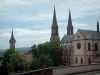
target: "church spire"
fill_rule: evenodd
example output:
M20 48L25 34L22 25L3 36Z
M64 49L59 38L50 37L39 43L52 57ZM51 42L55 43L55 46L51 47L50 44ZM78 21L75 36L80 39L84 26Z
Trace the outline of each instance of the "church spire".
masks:
M13 30L12 28L11 40L12 39L14 39Z
M97 18L97 32L99 32L99 22Z
M72 35L73 33L73 28L71 16L71 12L69 8L69 15L68 22L67 31L67 35Z
M55 25L57 25L56 13L55 6L54 4L54 11L53 16L53 20L52 24Z
M53 19L51 30L51 36L50 41L51 41L55 42L53 41L60 42L60 40L58 31L58 27L57 23L56 14L55 6L54 6Z
M13 30L12 28L12 30L11 37L9 41L10 45L10 49L15 49L15 45L16 41L14 37Z
M69 13L68 24L70 26L72 26L72 21L71 16L70 7L69 9Z

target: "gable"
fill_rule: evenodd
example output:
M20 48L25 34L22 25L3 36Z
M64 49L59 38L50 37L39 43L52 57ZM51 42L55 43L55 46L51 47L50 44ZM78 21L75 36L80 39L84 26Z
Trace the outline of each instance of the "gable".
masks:
M75 35L74 40L84 39L84 37L80 31L81 30L77 30L76 34Z

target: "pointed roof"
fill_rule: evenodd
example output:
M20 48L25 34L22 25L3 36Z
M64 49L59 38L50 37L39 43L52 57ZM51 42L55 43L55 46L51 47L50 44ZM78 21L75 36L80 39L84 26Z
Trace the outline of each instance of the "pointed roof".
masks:
M99 27L99 22L97 18L97 24Z
M97 31L99 31L99 22L97 18Z
M12 28L11 40L15 40L14 37L13 33L13 29Z
M55 6L54 4L54 11L53 16L53 20L52 24L55 25L57 25L56 13Z
M71 16L70 7L69 9L69 15L68 22L68 26L70 26L71 25L72 27L72 21Z

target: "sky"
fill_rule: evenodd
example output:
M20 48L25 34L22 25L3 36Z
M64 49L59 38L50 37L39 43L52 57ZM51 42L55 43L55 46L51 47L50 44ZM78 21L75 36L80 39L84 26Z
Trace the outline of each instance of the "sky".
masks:
M23 47L30 47L34 44L37 44L45 42L50 40L51 32L51 27L53 15L54 4L55 5L56 11L57 21L59 28L59 35L61 40L65 33L66 35L67 33L67 29L68 19L69 7L71 11L72 21L72 23L74 27L74 33L76 33L77 29L81 29L96 30L97 18L100 22L100 0L0 0L0 49L8 49L9 47L9 40L11 36L12 28L14 32L14 36L16 40L16 48Z

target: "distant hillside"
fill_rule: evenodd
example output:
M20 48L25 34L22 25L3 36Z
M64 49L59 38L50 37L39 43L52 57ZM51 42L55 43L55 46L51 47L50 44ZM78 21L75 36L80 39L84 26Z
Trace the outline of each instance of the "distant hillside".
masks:
M16 48L17 51L24 51L31 50L31 47L23 47L19 48ZM0 52L2 52L6 51L6 49L0 49Z

